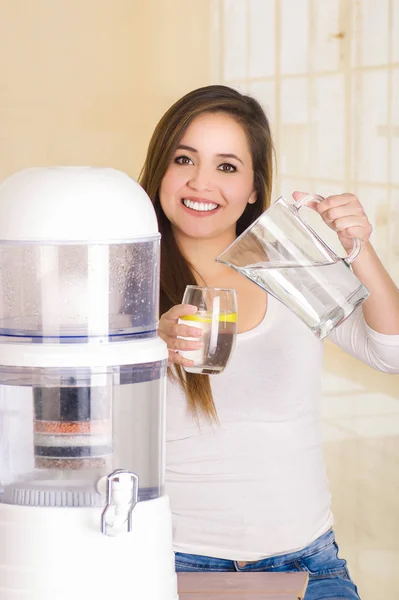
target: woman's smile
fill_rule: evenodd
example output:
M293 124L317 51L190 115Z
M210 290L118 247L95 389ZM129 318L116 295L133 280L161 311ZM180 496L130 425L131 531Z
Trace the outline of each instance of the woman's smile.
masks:
M205 199L193 197L187 198L182 198L182 205L186 208L188 212L194 216L199 217L204 217L212 215L220 208L220 204Z

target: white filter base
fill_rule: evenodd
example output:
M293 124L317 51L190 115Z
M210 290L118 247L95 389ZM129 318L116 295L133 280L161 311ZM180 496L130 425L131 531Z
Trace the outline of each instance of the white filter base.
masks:
M109 538L101 533L101 509L91 508L56 508L28 507L0 504L0 600L109 600L114 598L130 600L178 600L172 541L171 515L168 498L164 496L158 499L138 503L133 511L132 532Z

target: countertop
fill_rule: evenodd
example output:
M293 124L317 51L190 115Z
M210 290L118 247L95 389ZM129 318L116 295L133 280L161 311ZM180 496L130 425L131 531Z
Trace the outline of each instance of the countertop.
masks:
M293 573L276 573L256 572L250 573L234 572L201 572L195 573L185 572L177 574L179 595L179 600L224 600L225 596L230 596L237 600L302 600L306 590L308 579L308 574L303 572Z

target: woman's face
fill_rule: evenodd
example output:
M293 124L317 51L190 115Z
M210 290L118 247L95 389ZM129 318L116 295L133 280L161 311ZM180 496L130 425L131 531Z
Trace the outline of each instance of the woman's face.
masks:
M234 239L237 221L244 211L248 203L254 203L256 199L252 159L246 134L242 126L233 118L225 113L205 113L195 119L186 130L171 160L160 187L160 202L164 212L178 236L209 239L222 236Z

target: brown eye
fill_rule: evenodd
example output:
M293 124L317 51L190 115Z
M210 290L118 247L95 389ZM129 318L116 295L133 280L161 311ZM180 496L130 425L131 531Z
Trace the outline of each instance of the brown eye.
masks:
M233 173L237 171L237 168L233 165L229 163L223 163L217 168L220 170L225 173Z
M184 155L183 155L175 158L174 161L177 164L184 165L188 165L193 164L191 159L188 157Z

